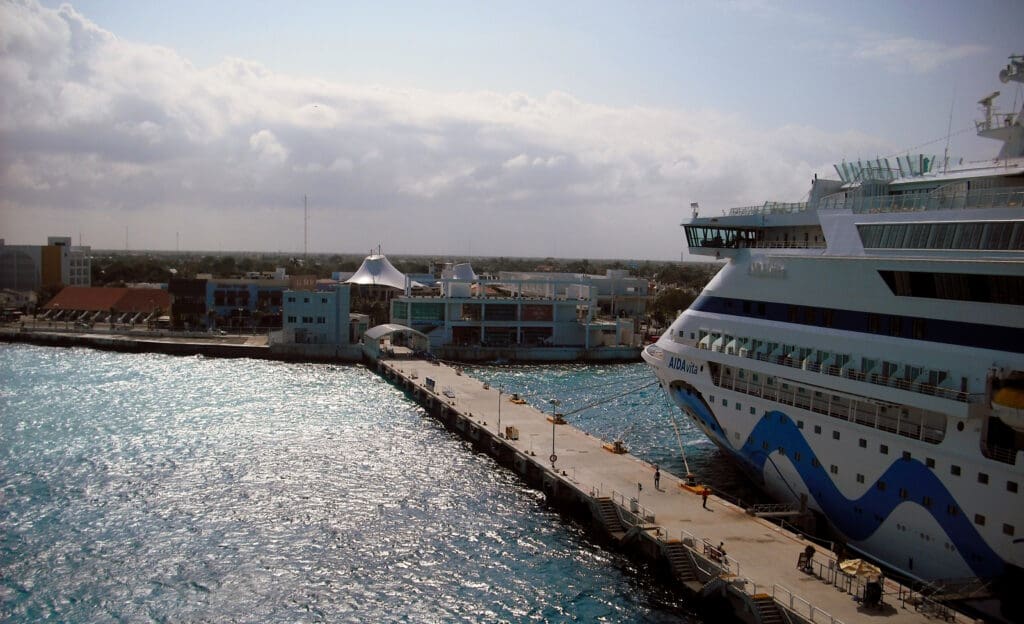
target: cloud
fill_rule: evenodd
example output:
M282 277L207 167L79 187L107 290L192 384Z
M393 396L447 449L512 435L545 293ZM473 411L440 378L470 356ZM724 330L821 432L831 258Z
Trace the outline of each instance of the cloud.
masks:
M911 38L893 38L871 37L860 42L854 51L854 57L881 63L892 71L910 71L918 73L928 73L950 63L987 52L984 46L970 44L950 45L938 42Z
M51 10L28 1L0 3L0 225L9 240L29 241L64 232L83 232L86 245L120 248L126 228L135 233L133 246L172 247L179 231L183 248L295 250L303 246L302 196L310 197L310 250L339 252L363 249L367 240L381 241L394 253L477 253L544 256L677 258L682 245L677 225L690 201L700 201L706 213L732 205L801 199L812 173L845 155L887 153L892 148L878 139L858 134L831 134L796 126L761 131L737 116L710 110L693 111L601 106L558 91L542 96L484 91L447 93L346 84L280 74L245 59L228 59L209 67L197 67L168 48L120 40L67 5Z
M271 131L264 129L252 134L249 138L249 144L253 153L257 154L259 159L270 164L280 164L286 161L288 157L288 151L277 139Z

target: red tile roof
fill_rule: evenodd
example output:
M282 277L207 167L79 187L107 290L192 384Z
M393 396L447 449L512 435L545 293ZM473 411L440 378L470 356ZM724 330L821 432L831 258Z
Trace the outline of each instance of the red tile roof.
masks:
M43 309L59 309L85 311L109 311L113 308L116 312L151 312L158 307L166 313L171 308L171 299L167 291L160 289L68 286L63 289L49 302L45 305Z

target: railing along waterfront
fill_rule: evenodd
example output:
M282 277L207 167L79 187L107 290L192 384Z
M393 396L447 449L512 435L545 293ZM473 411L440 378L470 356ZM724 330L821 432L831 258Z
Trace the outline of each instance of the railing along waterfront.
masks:
M817 208L822 211L848 209L857 214L966 209L976 209L1018 207L1024 206L1024 187L972 190L952 190L946 187L941 187L929 193L917 193L897 195L861 196L848 196L842 193L833 194L821 200Z

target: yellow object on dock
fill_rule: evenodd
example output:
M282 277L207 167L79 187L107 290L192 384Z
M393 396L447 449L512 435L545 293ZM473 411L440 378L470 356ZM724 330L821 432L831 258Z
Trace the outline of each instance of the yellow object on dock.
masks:
M624 454L628 452L628 450L625 446L623 442L618 440L611 443L602 444L604 449L615 454Z

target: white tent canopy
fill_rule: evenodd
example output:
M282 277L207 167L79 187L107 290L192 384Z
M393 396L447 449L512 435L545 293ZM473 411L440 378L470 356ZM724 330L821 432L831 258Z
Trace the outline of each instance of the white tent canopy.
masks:
M442 278L463 281L473 282L477 281L477 277L470 263L460 263L448 268L447 266L442 273Z
M405 290L406 282L406 276L396 269L384 255L371 255L366 257L360 267L353 276L348 279L345 283L363 285L377 285L386 286L401 290Z

